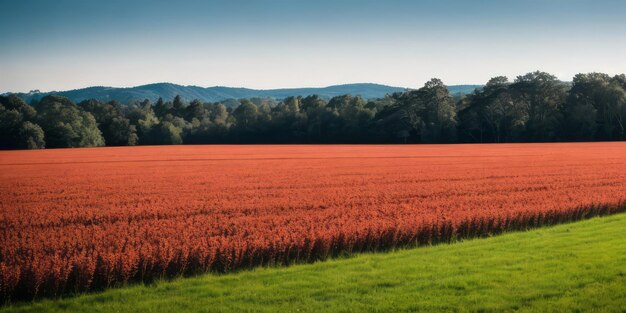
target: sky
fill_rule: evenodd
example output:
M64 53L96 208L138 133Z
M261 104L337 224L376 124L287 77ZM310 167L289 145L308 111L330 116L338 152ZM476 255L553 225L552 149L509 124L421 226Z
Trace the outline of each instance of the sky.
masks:
M483 84L491 77L505 75L512 80L518 75L537 70L546 71L563 80L570 80L577 73L598 71L613 75L626 72L626 1L620 0L396 0L374 1L365 0L189 1L107 0L0 0L0 92L15 92L64 90L95 86L127 87L158 82L170 82L184 85L245 87L263 89L297 87L318 87L345 83L368 82L416 89L435 76L448 84Z

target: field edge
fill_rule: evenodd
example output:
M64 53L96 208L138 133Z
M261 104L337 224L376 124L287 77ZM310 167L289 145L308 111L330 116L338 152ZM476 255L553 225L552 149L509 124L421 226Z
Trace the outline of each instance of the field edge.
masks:
M371 308L381 311L391 311L396 304L399 311L426 310L432 311L515 310L567 311L604 308L608 312L626 308L619 300L626 296L626 253L615 248L626 245L626 238L622 231L626 226L626 213L622 213L520 232L508 232L498 236L460 241L450 244L408 249L403 248L389 253L363 253L344 258L287 267L265 267L224 275L206 274L195 277L156 281L151 285L138 284L60 299L45 299L32 302L14 303L0 307L0 312L50 312L65 311L88 312L123 312L210 311L264 311L287 310L313 311L324 309L331 311L343 311L337 304L344 303L360 312ZM414 281L419 288L415 289L406 281ZM419 289L420 295L410 295ZM603 303L602 297L612 298ZM483 302L472 302L483 297ZM589 294L599 298L588 298Z

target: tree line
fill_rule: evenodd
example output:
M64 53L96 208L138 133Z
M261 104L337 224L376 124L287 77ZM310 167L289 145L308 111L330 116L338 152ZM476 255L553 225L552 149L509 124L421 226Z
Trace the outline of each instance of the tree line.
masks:
M62 96L50 95L28 104L15 95L0 96L0 149L19 149L172 144L247 143L456 143L583 141L625 140L626 106L626 75L611 76L601 73L577 74L571 83L559 81L554 75L538 71L519 76L512 82L502 76L491 78L485 86L455 100L441 80L432 79L419 89L391 94L379 99L366 100L359 96L343 95L326 100L318 96L290 97L280 100L262 98L240 99L234 107L221 102L212 103L196 100L186 103L179 95L170 101L160 99L154 103L148 100L126 104L110 101L87 100L76 104Z

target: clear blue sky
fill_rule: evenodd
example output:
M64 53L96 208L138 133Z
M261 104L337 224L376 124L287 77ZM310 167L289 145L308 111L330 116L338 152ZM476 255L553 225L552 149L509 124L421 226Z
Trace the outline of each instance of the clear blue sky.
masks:
M263 88L315 86L357 82L372 82L405 87L419 87L431 77L438 77L448 84L480 84L497 75L514 76L535 70L546 70L567 81L578 72L600 71L614 74L626 72L626 0L502 0L348 1L336 0L296 1L178 1L0 0L0 91L61 90L97 85L114 86L132 86L155 82L170 82L188 85L211 86L215 85Z

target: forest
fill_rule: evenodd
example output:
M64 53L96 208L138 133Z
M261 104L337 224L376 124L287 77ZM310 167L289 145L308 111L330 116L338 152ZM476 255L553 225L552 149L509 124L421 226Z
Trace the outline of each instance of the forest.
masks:
M571 82L562 82L549 73L537 71L518 76L512 81L503 76L493 77L481 88L461 97L453 97L440 79L431 79L421 88L387 95L383 98L367 100L359 96L343 95L327 99L314 95L303 97L239 99L236 105L227 105L223 102L184 101L180 96L170 99L160 99L154 103L148 100L126 103L87 100L76 104L63 96L51 95L27 104L16 95L0 96L0 149L30 149L109 146L187 144L241 144L270 143L300 144L327 143L481 143L578 141L605 141L626 140L626 74L612 76L602 73L577 74Z

